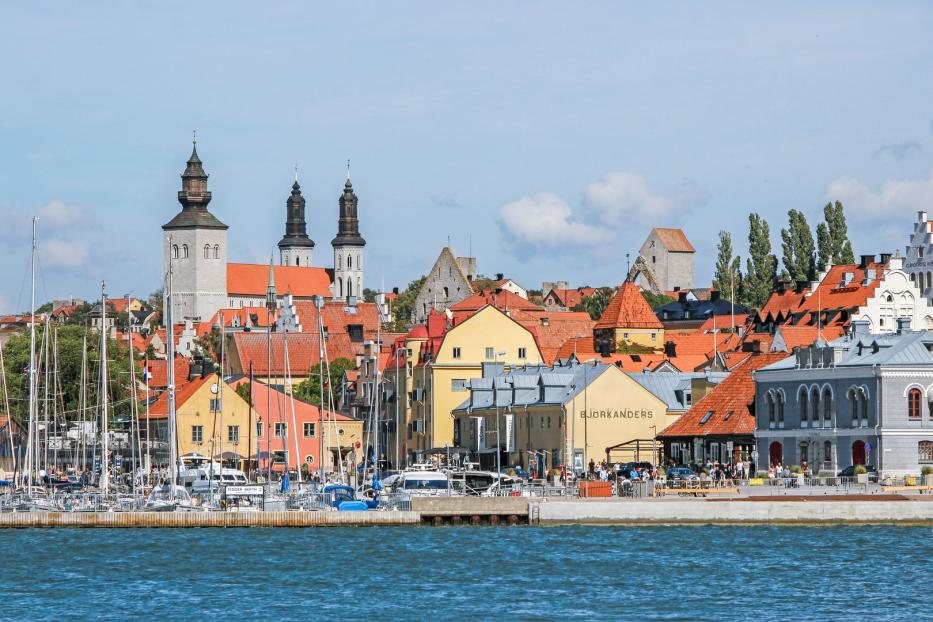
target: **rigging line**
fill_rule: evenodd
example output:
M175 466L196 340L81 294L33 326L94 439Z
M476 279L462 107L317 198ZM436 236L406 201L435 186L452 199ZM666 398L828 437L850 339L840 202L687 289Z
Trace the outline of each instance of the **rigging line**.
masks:
M27 259L22 274L23 274L21 283L19 291L17 295L16 304L15 308L19 309L22 308L20 304L22 297L26 279L27 275L30 274L30 261L28 257Z
M41 257L37 253L36 260L37 266L39 270L40 278L40 284L42 288L44 298L47 302L50 300L47 289L46 285L46 281L42 267Z

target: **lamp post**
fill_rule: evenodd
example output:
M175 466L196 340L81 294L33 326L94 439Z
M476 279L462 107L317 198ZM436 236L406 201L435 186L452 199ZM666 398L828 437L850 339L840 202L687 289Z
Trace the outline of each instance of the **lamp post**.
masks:
M584 444L583 455L584 471L588 470L588 416L588 405L587 401L588 385L587 374L589 365L602 360L597 358L590 358L583 362L584 368L584 413L587 415L584 418Z
M575 383L571 388L573 391L572 405L571 409L573 418L570 427L570 440L569 451L566 451L567 445L567 421L564 422L565 427L564 431L565 441L565 451L569 456L571 469L575 474L575 422L577 415L575 408L576 387ZM573 363L578 363L577 358L577 340L588 337L585 335L580 335L571 338L573 341L573 360L571 363L571 370ZM565 458L565 472L566 470L566 456Z

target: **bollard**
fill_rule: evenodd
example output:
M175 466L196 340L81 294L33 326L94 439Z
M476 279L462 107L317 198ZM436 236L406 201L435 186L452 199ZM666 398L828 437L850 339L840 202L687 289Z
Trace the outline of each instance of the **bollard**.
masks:
M500 523L500 517L494 514L489 517L488 521L490 525L499 525Z

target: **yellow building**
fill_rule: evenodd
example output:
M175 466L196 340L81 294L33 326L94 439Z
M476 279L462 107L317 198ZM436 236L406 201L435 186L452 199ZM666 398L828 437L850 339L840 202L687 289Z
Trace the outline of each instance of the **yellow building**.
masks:
M467 398L470 379L483 375L483 370L492 368L509 369L518 366L543 364L542 356L533 334L527 329L495 307L488 306L443 332L436 325L444 320L444 315L432 315L422 336L412 340L411 372L408 416L401 429L409 462L425 460L428 450L455 446L453 410ZM387 372L394 366L390 362Z
M193 453L218 458L223 453L228 461L233 453L240 457L233 460L241 464L251 455L255 454L257 446L257 415L230 385L222 381L214 373L204 377L198 377L183 385L176 391L176 420L179 456ZM164 391L148 408L150 427L153 437L167 443L168 394ZM167 464L168 448L165 444L161 457L152 459L157 464ZM144 419L146 410L142 409Z
M471 381L468 398L454 410L454 434L460 445L470 449L484 468L496 468L496 447L501 447L500 462L501 467L517 465L534 471L539 476L561 466L573 447L574 465L579 472L590 461L648 460L656 464L656 433L664 428L667 420L667 404L614 365L598 364L592 365L573 362L562 366L517 368L503 373L488 373Z
M664 328L648 304L637 285L626 281L614 294L594 327L594 343L596 350L604 355L614 352L632 351L633 347L639 349L660 350L664 343Z

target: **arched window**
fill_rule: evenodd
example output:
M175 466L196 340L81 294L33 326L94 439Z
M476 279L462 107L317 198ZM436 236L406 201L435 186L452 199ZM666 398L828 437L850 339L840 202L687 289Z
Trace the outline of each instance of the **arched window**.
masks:
M775 401L774 394L769 391L766 395L766 399L768 411L768 417L769 427L772 428L776 427L776 414Z
M911 420L919 420L922 416L922 393L919 388L913 387L908 394L908 418Z
M777 392L777 422L779 429L784 427L784 392Z
M347 296L353 296L353 290L352 279L348 278L347 281Z
M179 257L179 249L178 245L173 245L172 248L172 258L174 259L178 259Z
M182 246L182 258L188 258L189 254L188 250L188 246L186 244Z
M445 286L443 289L444 291L444 296L445 300L449 298L449 291L448 287Z
M783 452L781 443L777 441L773 441L769 447L769 451L770 465L773 467L782 464L783 457L782 454Z
M295 265L298 266L300 265L300 261L299 257L296 257L295 260Z
M832 393L828 386L823 390L823 427L831 427L832 417Z
M362 258L361 254L357 254L357 269L362 270L363 266L362 265Z
M337 257L337 269L342 269L342 256L338 254Z
M352 269L353 267L352 255L348 255L347 260L347 267L348 269Z
M808 405L808 395L807 391L804 387L799 394L799 410L801 427L808 427L808 416L809 412Z
M818 389L814 387L811 392L810 397L811 405L811 413L810 417L811 423L811 427L818 427L820 422L819 393Z
M860 388L859 392L861 416L861 427L867 427L868 423L868 397L864 389Z
M342 278L338 277L337 281L338 289L337 293L338 297L343 297L343 283Z
M832 464L832 445L831 441L827 440L824 443L824 455L823 459L825 463Z
M206 244L205 245L203 249L204 259L209 259L210 257L210 245Z
M857 427L859 423L859 401L857 389L853 388L849 390L848 395L850 402L851 416L852 426Z
M356 291L358 292L358 296L363 291L361 285L361 279L357 278L356 287Z
M933 275L929 270L926 274L926 288L928 289L932 287L933 287Z
M220 252L220 248L219 245L214 245L213 251L214 259L219 259Z

